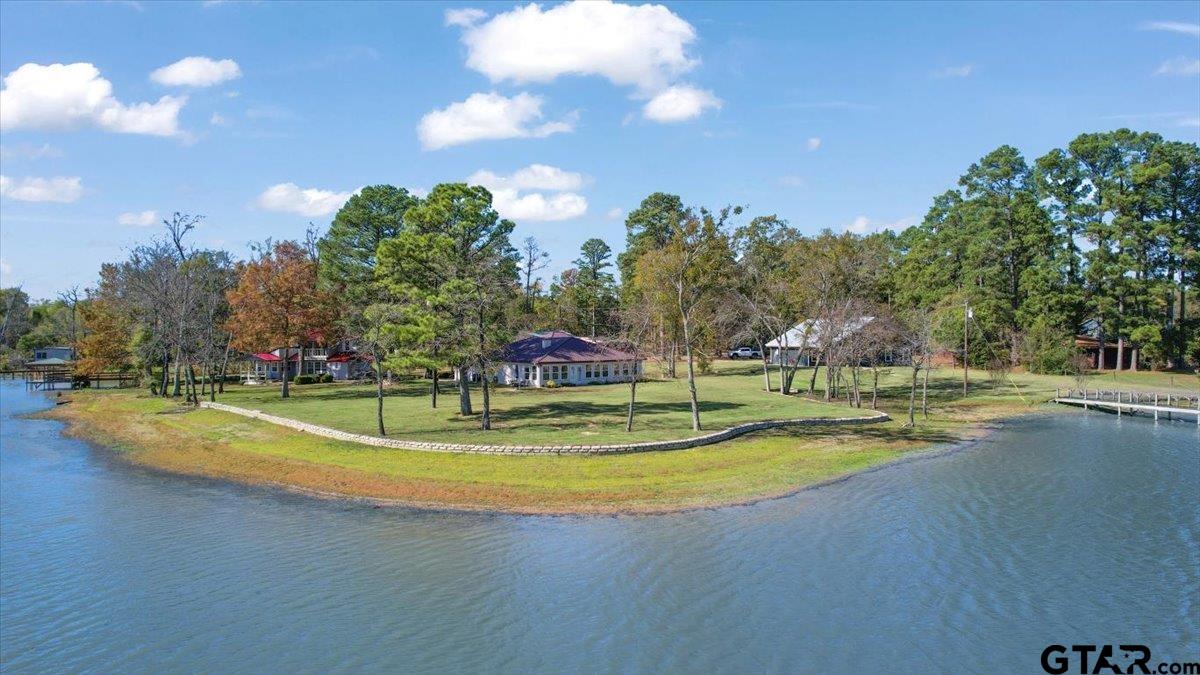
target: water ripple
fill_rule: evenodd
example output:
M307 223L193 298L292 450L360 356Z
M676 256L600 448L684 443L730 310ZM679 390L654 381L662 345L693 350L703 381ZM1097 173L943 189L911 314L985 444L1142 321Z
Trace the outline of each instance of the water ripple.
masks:
M783 499L749 506L656 517L547 518L374 509L204 481L172 478L128 468L58 433L57 423L15 417L46 404L17 388L0 385L0 666L6 673L55 671L522 672L612 672L971 671L988 662L1036 672L1038 654L1048 642L1137 642L1151 645L1156 657L1196 658L1200 650L1200 439L1194 427L1084 414L1023 419L966 451L893 467Z

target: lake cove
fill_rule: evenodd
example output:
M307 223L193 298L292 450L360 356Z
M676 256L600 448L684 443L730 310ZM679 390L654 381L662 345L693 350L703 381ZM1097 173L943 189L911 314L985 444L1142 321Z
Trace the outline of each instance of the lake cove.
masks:
M575 670L744 672L753 671L961 672L978 664L1036 673L1046 644L1125 639L1150 646L1156 660L1192 660L1199 649L1200 466L1196 426L1084 413L1027 416L1012 421L960 452L900 463L813 490L745 506L652 516L556 517L434 512L311 499L273 490L147 472L60 433L61 423L20 416L48 406L47 399L4 384L0 441L0 561L4 615L0 654L6 670L251 671L404 670L410 672ZM161 416L179 424L203 413Z

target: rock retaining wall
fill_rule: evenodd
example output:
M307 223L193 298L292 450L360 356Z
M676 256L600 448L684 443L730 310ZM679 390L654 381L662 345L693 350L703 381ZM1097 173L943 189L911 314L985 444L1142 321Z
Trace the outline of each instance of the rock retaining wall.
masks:
M747 423L699 436L685 439L622 444L588 445L522 446L426 442L373 436L351 433L262 412L219 403L201 401L200 406L264 421L308 433L333 439L386 448L423 451L498 454L607 454L685 449L717 443L751 432L780 427L799 426L829 426L873 424L889 420L889 416L881 411L866 417L817 418L760 421Z

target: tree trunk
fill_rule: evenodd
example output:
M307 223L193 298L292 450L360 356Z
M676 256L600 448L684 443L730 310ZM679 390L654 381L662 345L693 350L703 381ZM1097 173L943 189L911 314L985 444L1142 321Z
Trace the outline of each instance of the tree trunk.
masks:
M179 351L177 349L174 372L174 381L172 391L172 397L179 397L181 394L181 357Z
M690 328L688 319L684 318L683 322L684 342L685 353L687 364L687 372L693 431L697 431L701 430L696 387L695 381L694 363L692 345L690 335Z
M1117 349L1115 370L1119 372L1124 369L1124 338L1121 332L1124 328L1122 320L1124 311L1124 301L1122 296L1118 301L1116 330L1117 332Z
M481 429L486 430L491 430L490 405L490 389L489 378L487 377L485 364L482 357L479 362L482 392L483 409L481 425Z
M873 379L872 389L871 408L873 410L877 410L877 405L878 385L879 375L877 366L872 365Z
M767 352L761 341L758 341L759 349L761 355L765 390L769 393L773 391L769 375L769 366L767 356Z
M376 383L376 407L378 432L381 437L386 435L384 423L383 407L384 399L383 374L383 368L376 353L375 357Z
M922 401L922 411L924 419L928 420L927 394L928 390L929 370L927 363L923 363Z
M914 415L915 411L915 397L917 385L919 366L915 364L912 368L912 379L910 391L910 397L908 409L908 426L913 427L915 426L915 419Z
M438 381L439 377L438 367L433 367L432 372L431 400L433 410L437 408L437 402L439 391L439 385Z
M856 408L861 408L861 401L859 385L859 366L851 366L851 396L853 404Z
M288 362L286 358L282 361L281 368L282 368L281 375L281 398L287 398L290 396L289 389L289 381L287 365ZM286 356L287 351L285 348L284 352Z
M1098 332L1097 337L1098 345L1097 370L1103 371L1106 365L1105 342L1105 336L1103 328L1102 318L1098 320Z
M468 377L468 366L457 366L458 376L458 384L460 411L460 415L470 415L473 413L471 404Z
M636 369L636 360L633 366L635 370L630 383L630 395L627 412L626 427L626 432L631 432L633 428L634 411L635 407L637 378Z
M193 364L190 361L186 366L185 372L186 382L185 402L193 404L199 404L197 393L195 373Z
M161 384L160 395L165 398L168 394L168 390L170 363L170 355L169 348L164 347L163 354L163 358Z
M790 390L791 383L789 380L785 366L786 355L784 354L783 350L780 350L780 360L778 365L779 369L781 385L780 392L783 395L787 395Z
M1184 271L1180 269L1179 276L1179 294L1177 315L1179 317L1175 324L1178 330L1184 325L1184 320L1186 317L1186 280ZM1177 352L1176 366L1183 366L1184 356L1186 348L1186 334L1181 334L1175 341ZM1193 282L1197 276L1193 273Z
M220 370L218 385L219 393L224 394L224 386L231 346L232 337L232 333L230 333L227 338Z
M815 392L815 384L821 361L821 353L818 351L815 357L813 368L808 387L808 396L812 397Z

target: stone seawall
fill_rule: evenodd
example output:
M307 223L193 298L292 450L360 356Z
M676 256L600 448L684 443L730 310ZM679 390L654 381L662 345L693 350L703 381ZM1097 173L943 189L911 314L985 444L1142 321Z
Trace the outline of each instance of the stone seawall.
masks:
M328 438L379 447L421 451L496 454L606 454L687 449L721 442L751 432L780 427L863 425L887 421L891 418L881 411L865 417L818 418L760 421L747 423L686 439L620 444L589 445L521 446L427 442L355 434L249 409L218 403L201 401L200 407L236 414Z

